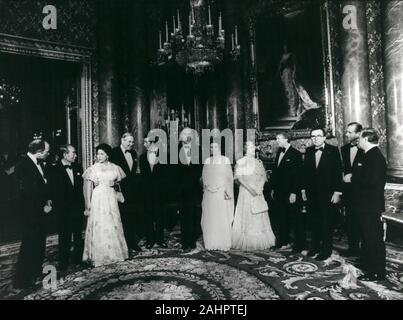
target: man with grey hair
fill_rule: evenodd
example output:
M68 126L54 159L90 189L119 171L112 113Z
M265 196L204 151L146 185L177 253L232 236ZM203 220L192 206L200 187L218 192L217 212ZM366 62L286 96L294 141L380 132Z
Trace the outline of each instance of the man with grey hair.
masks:
M347 177L351 180L353 191L353 198L352 203L353 209L358 214L362 239L363 243L362 250L362 262L365 273L357 279L364 281L376 281L385 279L385 267L386 261L385 244L383 238L382 214L385 210L385 203L384 190L386 182L386 174L387 166L385 158L378 147L379 139L379 134L374 128L367 128L362 130L359 138L358 147L364 151L364 155L360 161L353 169L352 173Z
M133 135L127 131L121 138L121 144L113 149L110 161L122 168L126 175L126 177L121 181L120 186L122 192L125 199L125 203L119 203L122 222L126 240L129 248L129 250L142 251L138 244L138 233L141 229L139 225L139 221L138 198L138 192L136 192L136 174L138 163L137 154L134 148L134 144L135 140Z

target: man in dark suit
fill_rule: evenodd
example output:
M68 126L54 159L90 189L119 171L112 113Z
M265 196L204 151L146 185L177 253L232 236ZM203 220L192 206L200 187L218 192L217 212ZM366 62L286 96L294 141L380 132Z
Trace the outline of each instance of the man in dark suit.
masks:
M386 175L387 165L384 157L378 147L379 135L375 129L368 128L362 130L359 140L359 148L363 150L364 154L359 163L354 167L352 173L348 176L351 180L353 191L352 205L354 211L358 214L362 239L362 262L365 273L357 279L364 281L385 280L385 267L386 261L385 244L383 238L383 229L381 219L381 215L385 210L385 205L384 190L386 182Z
M145 144L147 151L140 156L140 170L145 213L146 229L146 248L151 249L155 243L165 249L167 246L164 240L164 226L165 182L165 175L166 171L163 167L158 158L159 154L158 144L154 141L149 141L145 137Z
M125 172L126 176L120 183L121 190L125 199L125 203L119 203L122 222L126 240L129 248L137 251L141 251L141 249L138 245L138 232L141 230L140 225L138 200L140 200L136 191L137 184L136 173L138 164L137 161L137 152L133 149L134 145L134 136L130 133L125 133L122 137L120 146L113 148L110 161L121 167L124 172Z
M346 135L348 143L341 148L341 152L343 163L343 191L342 202L345 208L345 220L348 242L348 251L341 254L345 256L359 256L360 242L360 236L358 216L356 212L352 209L352 189L351 182L347 176L352 173L354 167L360 162L364 154L363 150L358 148L358 141L362 129L362 125L356 122L352 122L347 125Z
M311 138L314 146L307 148L305 158L303 170L304 177L302 195L304 201L307 201L312 224L311 228L312 246L311 250L308 252L308 256L312 256L319 255L315 258L320 261L325 260L332 255L333 241L334 221L337 210L337 204L339 203L342 192L342 166L340 153L337 147L325 143L326 139L325 130L321 128L311 130Z
M73 262L77 265L82 263L83 245L82 235L83 227L83 215L85 208L83 190L82 167L75 163L77 156L75 147L69 144L60 147L60 160L53 169L51 182L53 195L53 205L58 218L59 232L59 269L64 272L69 264L72 236L73 238Z
M277 243L275 247L279 248L290 244L290 232L293 231L294 239L294 252L300 252L304 249L305 243L305 232L301 228L303 225L300 220L302 217L299 209L301 189L299 176L302 165L302 160L301 153L290 145L290 137L288 133L280 133L275 137L279 147L276 157L275 164L272 171L272 175L271 184L272 182L273 214L275 219L273 228L276 232Z
M42 264L45 256L46 244L46 215L52 211L52 203L50 193L48 186L48 178L47 171L42 162L48 157L50 148L48 143L43 140L34 140L29 144L27 156L17 165L16 170L19 198L19 202L22 220L22 239L14 281L14 287L18 289L23 289L28 287L33 284L36 279L42 275Z
M181 239L182 249L185 251L190 251L196 247L196 241L199 235L200 229L200 207L202 195L202 190L200 181L202 170L202 166L199 161L200 157L198 146L190 141L185 141L180 147L178 171L177 170L178 176L179 200L181 204L180 214L181 232Z

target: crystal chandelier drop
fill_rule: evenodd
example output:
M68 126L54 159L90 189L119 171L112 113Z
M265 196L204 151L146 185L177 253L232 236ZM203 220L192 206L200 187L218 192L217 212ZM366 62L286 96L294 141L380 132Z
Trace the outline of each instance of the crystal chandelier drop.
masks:
M224 57L225 41L225 33L222 27L222 17L220 12L218 17L217 36L215 34L215 27L212 21L211 10L210 4L206 7L204 0L190 0L190 10L188 18L189 24L186 40L180 17L179 10L177 10L177 16L173 18L173 32L169 35L169 27L167 21L165 25L165 42L162 44L162 34L160 30L159 37L158 65L164 65L170 61L174 61L188 72L191 72L197 75L213 70L215 65L221 63ZM237 28L235 25L235 34L232 35L232 49L231 54L236 59L240 53L240 48L237 38Z
M10 107L19 104L21 97L21 89L16 85L8 83L4 78L0 78L0 110L5 108L6 107Z

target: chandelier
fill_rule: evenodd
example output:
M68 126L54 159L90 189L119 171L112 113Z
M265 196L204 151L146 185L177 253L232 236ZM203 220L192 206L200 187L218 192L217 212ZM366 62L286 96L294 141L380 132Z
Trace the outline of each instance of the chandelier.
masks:
M21 89L16 85L11 84L7 82L4 78L0 78L0 110L5 108L6 107L11 107L11 106L19 104L21 97Z
M190 0L190 10L188 18L188 31L185 39L184 30L182 26L179 10L177 10L177 16L173 18L173 32L169 34L169 27L167 21L165 25L165 42L162 44L162 32L159 30L159 48L157 61L158 65L164 65L169 62L174 61L188 72L194 73L196 76L213 70L215 66L223 61L225 48L225 33L222 27L222 17L220 12L218 18L218 25L214 26L211 16L211 9L209 4L206 9L203 0ZM236 60L240 54L240 46L238 42L237 26L235 26L235 34L232 34L232 43L231 56ZM217 37L215 34L215 27L217 27Z

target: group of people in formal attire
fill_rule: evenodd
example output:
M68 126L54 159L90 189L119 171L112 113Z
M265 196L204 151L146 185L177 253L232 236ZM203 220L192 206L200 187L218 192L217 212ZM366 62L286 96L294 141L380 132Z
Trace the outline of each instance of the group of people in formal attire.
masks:
M291 247L296 254L308 248L306 238L306 215L310 217L311 242L307 255L321 261L330 258L333 248L333 233L336 217L341 205L345 208L348 230L349 255L361 255L364 274L360 280L382 280L385 276L385 248L380 214L384 211L384 188L386 180L386 161L377 146L379 138L377 131L354 122L349 124L346 133L349 143L340 149L326 142L326 131L321 128L311 129L312 144L303 155L291 145L289 132L278 133L276 139L279 147L270 177L256 152L255 141L246 141L244 147L245 155L237 161L234 170L229 159L222 154L220 142L213 140L210 145L210 156L201 164L194 157L194 144L182 140L174 182L170 187L178 190L182 249L187 252L194 250L201 231L205 250L226 250L234 249L249 251ZM20 204L23 217L23 234L14 283L15 288L27 288L41 275L46 245L46 216L55 212L59 223L59 271L67 270L71 259L74 264L87 262L96 267L129 259L131 251L140 251L136 212L136 201L143 201L144 206L146 250L156 246L167 248L164 236L164 211L166 188L166 166L159 161L159 144L145 137L144 144L146 151L139 158L134 148L134 136L126 132L121 139L121 144L115 148L103 143L96 147L96 162L84 171L76 161L77 156L75 146L67 145L60 147L60 162L47 168L44 164L51 148L45 140L34 140L29 144L27 156L16 167ZM140 186L135 183L137 172L142 177ZM271 186L269 194L265 192L267 185ZM84 242L81 235L85 225ZM139 187L143 192L138 198Z
M328 259L332 255L334 230L340 212L344 212L348 243L348 250L340 253L345 256L360 258L359 266L365 272L358 279L368 281L383 280L385 276L385 246L383 238L382 214L385 210L384 190L386 182L386 161L378 146L380 136L375 129L362 127L361 123L353 122L348 124L346 132L348 143L342 147L340 152L338 147L326 143L326 132L321 128L311 130L312 145L303 154L291 146L289 134L285 133L278 134L276 139L279 146L271 179L272 214L275 233L277 237L277 246L283 248L290 245L290 234L293 233L293 252L300 252L306 248L306 232L309 225L311 242L307 255L321 261Z

